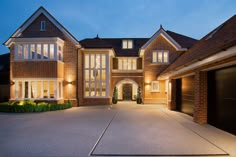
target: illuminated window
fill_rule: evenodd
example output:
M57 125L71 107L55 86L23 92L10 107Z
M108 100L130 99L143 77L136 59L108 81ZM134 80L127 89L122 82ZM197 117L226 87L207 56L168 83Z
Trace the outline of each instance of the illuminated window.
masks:
M84 90L84 96L87 97L107 97L109 94L109 87L108 89L109 84L107 83L109 79L109 75L107 74L109 70L109 65L107 65L109 58L110 57L106 54L85 54L84 59L85 59L84 70L84 79L85 83Z
M169 52L165 50L162 50L158 51L153 51L152 54L152 63L160 63L161 64L170 62L169 61Z
M52 80L40 80L40 81L36 79L32 80L32 79L29 80L25 79L23 80L19 80L15 81L16 86L15 93L16 93L15 96L16 99L50 99L63 98L63 92L62 81ZM58 95L57 93L58 90Z
M133 47L133 41L131 40L123 40L122 43L122 48L125 49L132 49Z
M16 44L15 47L15 56L16 54L15 60L45 60L43 59L51 60L55 60L57 57L57 59L62 61L63 59L63 49L62 45L54 43L33 43L27 44L27 43L25 44Z
M45 31L46 29L46 22L45 21L41 21L40 30L41 31Z
M121 70L136 70L137 68L137 59L135 58L118 58L118 69Z
M159 81L152 81L151 85L152 89L151 87L152 92L159 92Z

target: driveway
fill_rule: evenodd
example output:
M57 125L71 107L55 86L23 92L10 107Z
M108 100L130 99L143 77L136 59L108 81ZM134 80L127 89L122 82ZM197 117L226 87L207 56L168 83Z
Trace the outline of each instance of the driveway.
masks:
M236 137L230 134L215 128L209 125L199 125L193 122L190 116L180 113L167 110L164 105L138 105L128 102L124 102L116 105L110 106L81 107L60 111L41 113L26 114L0 113L0 156L8 157L49 157L64 156L68 157L89 156L232 156L236 157Z

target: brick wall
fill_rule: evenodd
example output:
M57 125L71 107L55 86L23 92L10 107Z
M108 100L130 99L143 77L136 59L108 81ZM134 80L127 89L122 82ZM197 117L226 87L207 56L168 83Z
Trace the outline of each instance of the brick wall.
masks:
M144 72L143 73L144 79L144 83L151 83L151 81L153 81L157 80L157 77L160 72L168 66L169 65L161 65L151 64L152 62L152 52L155 50L168 50L169 52L169 61L170 63L178 57L181 53L181 52L176 51L174 47L167 41L161 36L158 36L152 44L147 47L144 53L143 62L144 67L143 68ZM144 93L144 103L166 103L167 95L165 92L165 83L161 81L160 80L160 85L161 91L159 92L154 92L156 93L151 92L151 86L145 86L143 93Z
M207 123L207 89L207 72L205 71L199 71L195 73L195 82L194 84L195 88L195 92L194 109L194 121L200 124L204 124Z

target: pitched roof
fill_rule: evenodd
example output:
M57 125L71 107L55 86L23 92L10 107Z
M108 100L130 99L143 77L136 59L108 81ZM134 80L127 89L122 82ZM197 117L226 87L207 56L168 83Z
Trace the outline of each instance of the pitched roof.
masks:
M184 65L186 65L190 64L199 60L201 60L215 54L232 46L236 44L236 15L234 15L228 20L209 33L200 40L192 47L186 52L182 55L165 70L162 74L166 73Z
M113 48L115 51L117 57L138 57L139 55L139 50L151 39L149 38L102 38L97 37L93 38L88 38L80 41L80 44L85 48ZM180 34L170 31L166 31L167 34L177 42L181 47L188 48L192 46L193 44L197 42L197 40ZM122 40L127 40L125 39L132 40L133 40L133 49L122 49Z
M149 38L101 38L97 37L95 38L90 38L82 40L80 42L82 46L82 47L87 48L113 48L115 51L117 57L138 57L139 55L139 50L142 46L148 39ZM122 40L126 40L124 39L132 40L133 42L133 49L122 49Z
M166 33L170 35L181 47L185 48L189 48L193 46L198 40L195 39L184 35L180 34L167 30Z
M43 14L58 28L66 37L72 41L75 45L80 46L79 42L78 41L68 30L53 17L45 8L41 6L18 28L11 36L8 40L4 42L4 45L9 46L10 43L12 38L16 38L19 37L24 30L38 17L42 14Z

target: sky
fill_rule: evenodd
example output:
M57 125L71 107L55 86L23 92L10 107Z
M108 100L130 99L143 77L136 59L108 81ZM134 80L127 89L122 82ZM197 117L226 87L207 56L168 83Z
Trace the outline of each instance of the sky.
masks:
M79 40L86 38L94 38L97 34L102 38L131 38L140 37L149 38L159 29L161 23L165 30L169 30L198 39L202 38L205 35L235 14L236 14L236 0L21 0L0 0L0 17L1 21L0 28L0 54L8 53L9 49L2 45L18 28L22 24L42 5L47 10L74 36Z

